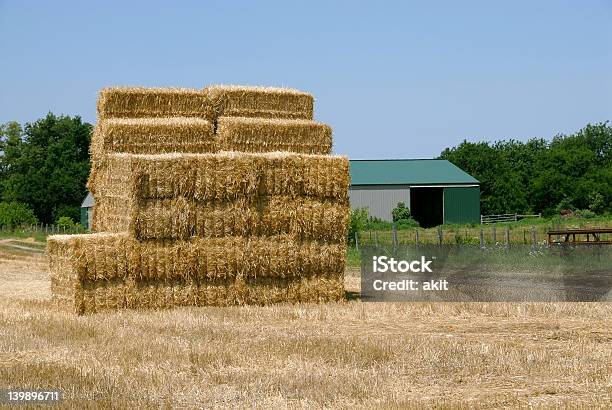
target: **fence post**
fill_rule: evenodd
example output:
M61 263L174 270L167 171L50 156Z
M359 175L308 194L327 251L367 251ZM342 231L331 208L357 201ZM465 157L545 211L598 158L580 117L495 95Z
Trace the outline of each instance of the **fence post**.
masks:
M484 238L484 234L483 229L481 226L479 235L480 243L480 248L483 249L485 248Z
M440 226L438 226L438 245L442 245L443 238L442 227Z
M536 246L535 245L537 241L536 236L536 232L535 227L532 226L531 228L532 244L532 245Z
M493 244L495 245L497 244L496 237L496 225L493 225L492 236Z
M378 249L379 246L378 233L378 231L375 231L375 245Z
M418 227L416 228L415 229L415 244L417 248L419 245L419 231Z
M395 221L392 226L392 239L394 251L396 251L398 246L398 241L396 224Z
M505 233L505 245L506 249L508 249L510 244L509 241L510 240L509 236L509 226L506 226Z
M355 245L356 251L359 251L359 231L355 231Z
M526 234L526 230L524 228L523 231L523 240L524 244L527 244Z

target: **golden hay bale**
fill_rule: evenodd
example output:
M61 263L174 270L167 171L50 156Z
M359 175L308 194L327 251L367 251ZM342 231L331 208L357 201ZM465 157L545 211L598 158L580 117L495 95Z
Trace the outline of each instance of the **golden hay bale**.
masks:
M77 313L82 313L84 309L83 302L83 290L80 275L83 269L83 264L74 251L72 246L68 241L62 240L49 240L47 248L51 285L52 299L59 304Z
M168 118L112 118L100 120L95 128L91 145L92 156L94 160L99 159L102 154L116 152L151 154L158 154L172 152L204 153L217 151L213 126L210 122L204 119L193 117L172 117Z
M203 89L213 105L217 116L228 116L274 118L307 119L313 119L313 95L293 89L269 87L259 87L224 85L214 85Z
M224 306L247 305L267 305L277 303L318 303L342 301L345 296L342 276L324 274L315 276L288 278L245 278L240 276L223 279L208 279L197 282L190 280L164 281L138 281L131 278L127 279L86 284L82 292L81 310L72 312L80 314L91 314L106 311L126 308L135 309L161 309L184 306Z
M78 314L123 308L141 308L154 309L178 306L265 304L283 302L318 302L342 300L344 296L343 285L345 254L345 244L328 245L315 242L298 242L281 235L273 238L248 238L192 239L188 241L138 241L121 234L100 233L80 235L55 235L48 238L49 265L52 282L52 297L62 306Z
M202 90L178 88L155 88L133 87L110 87L100 90L97 106L98 117L100 120L113 117L128 118L153 117L199 117L214 120L214 108L208 97L207 93Z
M90 282L132 278L136 280L158 280L224 278L240 275L247 277L279 277L312 275L320 273L338 273L344 270L346 248L344 243L330 244L314 241L298 241L287 235L278 235L267 237L192 238L178 241L164 240L139 241L124 234L97 233L76 235L56 235L48 237L49 266L54 283L69 283L71 287L68 296L72 295L72 290Z
M283 151L310 154L330 154L332 147L332 131L330 126L309 120L296 120L238 117L219 117L217 124L217 135L220 150L227 151L258 152L266 152Z
M130 228L131 220L134 216L133 209L133 202L126 198L103 196L96 196L93 211L93 216L91 220L91 228L92 232L127 232Z
M255 198L263 196L281 195L297 197L306 196L347 201L349 181L348 158L338 156L296 154L292 153L249 153L222 152L214 154L165 154L155 155L109 154L97 164L93 164L88 186L96 198L104 196L127 198L134 197L139 199L183 197L200 201L229 201L239 198Z
M136 201L103 197L96 203L93 221L93 231L126 232L140 240L161 238L184 239L195 236L208 238L230 236L268 236L280 234L287 234L296 239L326 241L332 243L343 242L346 238L349 215L349 207L347 202L343 202L306 197L271 196L258 198L257 200L241 199L225 202L200 202L186 199L182 197L171 199L155 199Z

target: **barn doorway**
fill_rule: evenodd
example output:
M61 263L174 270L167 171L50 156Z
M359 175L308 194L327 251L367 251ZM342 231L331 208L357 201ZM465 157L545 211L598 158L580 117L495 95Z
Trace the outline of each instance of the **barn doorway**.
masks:
M421 227L427 228L437 226L443 224L443 188L429 187L410 187L410 208L412 217L419 223Z

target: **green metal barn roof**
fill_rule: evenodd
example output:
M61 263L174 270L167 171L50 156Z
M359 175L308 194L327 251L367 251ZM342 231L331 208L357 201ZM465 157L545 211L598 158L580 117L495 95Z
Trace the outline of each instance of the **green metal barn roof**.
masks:
M351 185L420 185L465 184L479 184L479 181L447 160L425 159L395 159L391 160L350 160Z

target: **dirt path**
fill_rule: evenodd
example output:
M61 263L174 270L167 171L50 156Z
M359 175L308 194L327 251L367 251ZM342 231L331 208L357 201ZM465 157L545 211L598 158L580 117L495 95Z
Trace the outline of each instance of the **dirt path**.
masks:
M10 238L0 240L0 289L0 297L9 297L17 299L46 299L50 298L50 283L47 268L47 259L43 248L38 248L19 245L14 243L19 240Z

